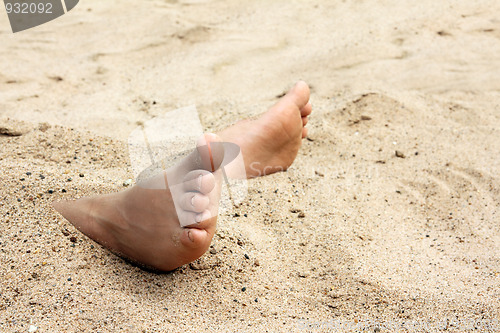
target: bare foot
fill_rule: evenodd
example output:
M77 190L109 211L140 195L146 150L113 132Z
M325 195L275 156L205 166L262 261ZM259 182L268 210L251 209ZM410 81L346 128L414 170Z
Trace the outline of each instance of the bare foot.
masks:
M309 101L310 93L308 85L304 81L300 81L270 109L256 120L243 120L224 130L219 135L223 141L236 143L241 149L245 163L247 177L252 178L262 176L285 170L293 163L303 140L308 135L305 126L312 111L312 107Z
M152 183L165 182L165 187L159 186L137 185L123 192L91 198L54 203L54 207L81 232L118 254L142 266L162 271L169 271L195 260L204 254L210 245L215 230L221 182L220 171L211 172L206 156L204 165L197 165L185 160L171 173L182 179L177 186L178 191L169 190L167 177L161 174ZM259 118L240 122L220 133L220 137L223 141L235 143L241 147L248 179L285 170L291 165L296 156L302 140L307 134L305 126L312 107L309 101L309 87L303 82L299 82L274 106ZM205 136L209 142L219 141L212 136ZM194 167L186 167L186 163Z
M221 182L220 169L210 172L213 163L217 169L221 159L220 153L218 158L199 155L208 155L199 150L194 152L172 168L150 179L122 192L91 198L85 198L75 201L54 202L54 207L81 232L121 256L143 267L163 271L169 271L198 258L208 249L215 230ZM207 142L219 141L214 134L206 134Z

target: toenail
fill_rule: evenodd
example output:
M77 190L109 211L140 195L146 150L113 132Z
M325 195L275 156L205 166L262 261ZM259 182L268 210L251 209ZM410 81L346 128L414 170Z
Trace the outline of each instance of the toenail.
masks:
M194 242L194 239L191 231L189 229L188 233L188 237L190 240L190 241Z
M193 195L192 199L191 200L191 205L194 207L195 196Z
M195 218L195 220L198 224L199 223L202 221L202 214L197 214Z
M198 190L199 191L201 191L202 181L202 179L203 175L199 175L197 180Z

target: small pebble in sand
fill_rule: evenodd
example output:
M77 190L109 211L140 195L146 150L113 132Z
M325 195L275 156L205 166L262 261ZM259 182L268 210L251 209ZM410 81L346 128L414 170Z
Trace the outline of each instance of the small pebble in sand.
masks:
M399 158L405 158L405 157L404 153L398 150L395 151L395 156Z
M80 177L84 177L84 174L82 173L79 174Z
M204 263L193 262L189 264L190 269L195 270L205 270L210 268L210 266Z
M77 238L74 236L72 236L68 239L73 243L77 242Z
M244 255L245 259L250 259L249 255L245 253Z
M260 263L258 259L255 259L254 261L254 265L258 267L259 265L260 267Z
M299 218L304 218L306 216L304 212L300 212L298 215Z
M132 183L132 179L128 179L123 182L123 186L126 187L130 186Z
M55 192L51 189L49 189L48 192L49 194L53 194Z
M246 290L246 287L244 287L240 290L243 292L247 291Z
M43 179L41 180L45 179L45 176L41 174L39 175L40 179Z
M41 124L40 122L38 129L43 132L45 132L52 127L46 122L42 122Z
M28 329L28 332L33 333L31 332L36 332L38 330L37 326L33 325L30 325Z
M26 172L26 175L29 176L33 173L30 172Z
M216 254L217 252L218 251L214 248L213 247L210 251L211 254Z
M4 126L0 126L0 135L10 136L14 137L16 136L20 136L24 133L20 130L15 128L6 127Z

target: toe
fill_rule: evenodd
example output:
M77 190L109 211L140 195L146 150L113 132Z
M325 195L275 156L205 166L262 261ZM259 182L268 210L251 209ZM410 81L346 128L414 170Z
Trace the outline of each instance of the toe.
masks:
M204 194L208 194L214 189L215 185L215 178L213 174L205 170L195 170L188 173L185 177L183 182L184 186L184 190L192 192L196 191Z
M200 213L207 209L209 205L209 198L205 195L195 192L188 192L183 195L180 202L181 209L190 212Z
M304 127L302 130L302 138L303 138L307 137L308 129Z
M208 232L204 229L190 228L185 228L181 237L181 241L183 245L191 248L195 248L204 247L210 240L210 236Z
M310 115L312 112L312 107L311 102L308 102L305 106L300 109L301 113L301 116L304 117Z
M188 227L192 228L212 230L215 226L216 222L217 212L212 213L208 208L203 211L198 213L190 211L183 211L179 212L179 216L178 216L181 227Z
M210 225L210 220L212 217L212 212L211 214L210 210L207 209L202 212L197 214L195 218L195 219L197 222L197 228L204 228Z
M189 245L193 247L197 247L204 246L208 247L215 231L217 217L211 217L210 211L206 211L201 214L196 214L198 220L203 218L203 221L193 225L185 227L182 233L181 240L185 245Z
M207 133L200 138L197 143L197 150L200 156L201 168L213 172L219 168L224 158L224 150L221 138L216 135L212 133Z
M302 122L303 126L306 126L308 122L308 117L302 117Z
M178 216L177 215L181 227L193 226L197 224L197 213L195 212L181 210L177 212Z
M293 103L297 105L300 109L304 107L305 107L309 100L310 94L310 90L308 85L304 81L300 81L295 84L295 85L290 91L287 95L287 97L292 99Z

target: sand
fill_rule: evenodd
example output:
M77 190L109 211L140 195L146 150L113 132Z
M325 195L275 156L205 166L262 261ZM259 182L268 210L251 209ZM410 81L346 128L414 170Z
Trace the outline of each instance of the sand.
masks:
M416 332L446 330L452 332L500 330L500 132L500 3L496 1L261 1L86 1L59 19L26 32L12 34L5 14L0 15L0 257L0 332L26 332L30 328L39 332L198 332L403 331ZM310 134L290 171L250 181L248 197L240 206L220 215L211 250L196 262L164 275L137 269L84 236L51 208L51 201L124 190L123 182L133 177L125 139L138 123L179 107L195 104L206 131L216 131L242 118L259 115L298 79L306 80L312 87L313 114L308 125Z

